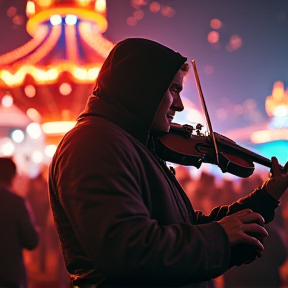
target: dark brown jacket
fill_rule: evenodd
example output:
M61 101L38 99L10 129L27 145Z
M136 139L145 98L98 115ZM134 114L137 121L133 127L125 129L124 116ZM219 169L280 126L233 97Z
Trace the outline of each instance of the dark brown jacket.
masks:
M241 263L254 257L247 247L231 250L225 230L215 221L230 213L249 207L259 212L270 221L278 203L259 189L246 199L232 205L214 209L209 217L194 211L187 197L175 178L163 163L157 159L150 148L149 131L155 113L163 96L174 76L186 59L179 54L157 43L141 39L128 39L118 44L112 51L103 65L98 78L94 97L90 97L85 110L78 120L77 124L62 140L50 166L49 187L51 205L60 239L67 269L76 283L96 283L101 287L159 287L191 285L197 285L203 281L219 276L231 266Z

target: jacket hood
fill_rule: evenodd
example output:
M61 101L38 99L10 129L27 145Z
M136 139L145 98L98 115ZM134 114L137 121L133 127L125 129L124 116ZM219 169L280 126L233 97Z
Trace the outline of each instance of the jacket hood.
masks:
M138 38L129 38L116 44L104 62L98 76L93 94L88 100L86 108L80 117L85 117L85 115L96 115L104 117L120 126L138 140L145 144L157 109L163 97L175 75L183 64L187 59L178 53L165 46L150 40Z

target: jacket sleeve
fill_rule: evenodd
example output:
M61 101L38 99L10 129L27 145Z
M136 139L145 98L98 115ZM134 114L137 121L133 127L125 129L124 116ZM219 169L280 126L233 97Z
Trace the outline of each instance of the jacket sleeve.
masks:
M20 204L18 208L19 209L18 214L18 228L19 238L23 247L29 250L31 250L37 247L38 243L38 234L34 225L34 220L33 216L32 211L29 206L24 199L20 199Z
M244 209L248 208L255 212L261 214L264 219L266 224L270 222L274 219L275 210L279 205L280 202L275 199L271 196L263 189L258 188L253 191L247 196L240 199L232 204L214 208L208 216L203 215L200 211L196 212L195 217L195 224L206 223L212 221L217 221L228 215L230 215ZM254 246L246 244L239 244L231 247L231 253L229 267L242 265L243 264L253 262L256 258L257 252Z
M279 205L280 202L275 199L271 196L263 189L257 188L248 195L229 205L226 205L214 208L208 216L203 215L201 211L197 211L195 215L195 224L206 223L213 221L218 221L224 217L232 214L242 210L248 208L257 213L261 214L264 219L266 224L270 223L274 218L275 210Z
M111 281L137 283L160 283L169 285L207 280L219 276L228 269L230 248L227 236L222 226L215 222L201 225L186 223L161 226L151 216L142 198L141 182L145 176L143 165L135 152L134 146L130 145L115 134L111 138L103 139L103 134L101 141L90 139L86 142L84 134L81 143L69 143L67 147L63 147L62 152L69 146L77 145L71 151L79 151L79 153L70 154L69 165L66 157L58 156L56 183L58 188L60 202L77 237L92 261L105 277Z

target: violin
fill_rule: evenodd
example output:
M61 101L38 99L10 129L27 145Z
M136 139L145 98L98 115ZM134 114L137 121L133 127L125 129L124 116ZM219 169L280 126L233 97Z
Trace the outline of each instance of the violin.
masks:
M245 178L251 176L255 170L254 162L258 163L270 168L272 167L272 161L238 145L232 140L224 136L213 131L212 124L209 116L201 86L195 60L191 60L194 71L196 83L203 110L205 114L210 134L208 136L201 132L203 125L199 124L195 127L188 125L182 125L174 123L170 125L169 133L156 139L155 148L156 154L163 160L183 165L190 165L199 168L203 162L218 165L223 173L228 172L239 177Z
M271 160L240 146L230 139L213 131L215 137L217 148L218 146L218 162L215 151L212 136L201 132L202 125L197 123L196 127L188 125L182 125L175 123L171 123L169 132L157 138L155 144L155 153L163 160L178 164L200 168L202 163L208 163L218 165L223 173L227 172L239 177L246 178L252 175L255 169L254 162L265 166L271 168L272 164Z

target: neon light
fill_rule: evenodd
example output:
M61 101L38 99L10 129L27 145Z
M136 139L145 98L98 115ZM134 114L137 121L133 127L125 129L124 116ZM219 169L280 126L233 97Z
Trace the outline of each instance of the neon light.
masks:
M65 25L65 36L66 46L65 44L67 54L67 58L71 61L75 63L77 63L78 55L77 41L76 34L76 29L75 25L71 26L72 25Z
M48 76L46 71L44 70L36 69L34 76L35 80L39 82L46 82L48 80Z
M43 154L39 151L34 151L32 154L32 161L39 164L40 163L42 162L43 158Z
M97 78L100 71L100 68L90 68L92 69L88 69L88 76L87 74L88 78L88 81L93 81Z
M60 25L62 22L62 17L59 15L52 15L50 18L50 23L54 26Z
M56 121L54 122L47 122L42 124L42 130L47 134L63 134L67 132L73 128L75 126L76 122L74 121Z
M31 123L26 127L26 131L28 134L32 139L36 139L40 138L40 137L42 133L41 126L37 123Z
M49 20L52 15L59 15L62 17L66 17L66 15L75 15L80 19L85 20L89 20L92 22L97 23L98 28L100 33L104 33L107 29L108 24L106 18L102 15L98 13L93 12L83 8L65 7L58 7L60 8L56 8L44 10L36 14L31 18L27 21L26 29L28 33L32 36L36 33L38 25Z
M282 128L283 129L267 130L262 130L252 133L250 139L251 139L252 143L256 144L269 142L279 140L288 140L288 129Z
M96 0L95 5L95 10L101 13L104 13L106 10L106 0Z
M72 75L76 78L80 80L87 80L88 78L87 69L83 68L75 67L74 68L72 71Z
M5 107L11 107L13 103L13 97L10 95L5 95L2 99L2 105Z
M28 85L24 87L24 91L26 96L29 98L33 98L36 94L36 90L34 86L32 85Z
M27 116L35 122L41 122L41 118L42 118L40 114L37 110L33 108L29 108L26 112Z
M90 2L92 0L77 0L80 5L83 6L87 6Z
M51 5L52 4L52 0L37 0L38 4L43 7L47 7Z
M51 145L47 145L45 149L45 153L47 156L52 158L55 152L56 152L57 146L58 145L54 145L50 144Z
M11 140L9 139L11 138L2 138L1 142L0 143L0 150L1 154L3 154L5 156L10 156L14 153L15 147Z
M0 70L0 87L15 87L21 85L24 81L27 74L31 75L37 83L39 85L52 84L57 82L60 72L67 72L74 78L75 82L86 84L94 83L97 77L101 67L102 63L93 63L89 65L83 66L78 66L71 62L60 61L56 64L52 66L54 67L47 70L42 68L31 65L25 65L21 67L13 74L9 71L5 70Z
M65 18L65 23L68 25L75 25L77 22L77 16L73 15L67 15Z
M16 143L20 143L24 140L25 136L22 130L18 129L15 129L11 134L11 139Z
M34 2L30 1L27 2L26 10L26 14L28 18L32 17L35 13L35 6Z
M34 64L38 62L43 58L53 49L57 42L61 34L62 27L60 26L53 26L52 30L50 34L44 43L31 55L25 58L23 61L27 62L30 64Z
M48 34L49 30L47 25L40 25L33 39L28 42L20 47L0 56L0 66L8 64L17 60L23 57L28 54L39 46L44 40Z
M70 94L72 90L72 88L70 84L66 83L62 83L59 88L59 92L63 95L66 96Z
M59 70L56 66L55 68L50 68L52 69L47 70L47 74L48 78L50 81L57 80L57 79L59 75L59 72L60 68Z

